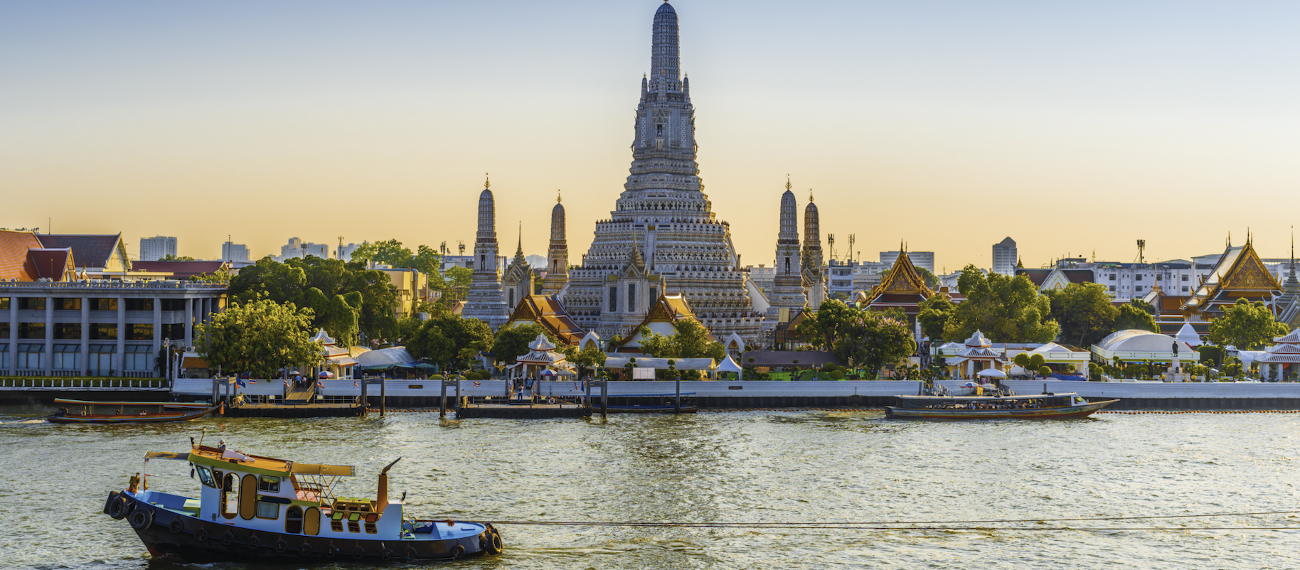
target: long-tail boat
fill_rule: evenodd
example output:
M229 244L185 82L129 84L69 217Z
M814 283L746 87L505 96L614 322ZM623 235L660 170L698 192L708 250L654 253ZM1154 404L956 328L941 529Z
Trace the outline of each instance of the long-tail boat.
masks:
M896 405L886 407L886 417L904 419L942 419L947 420L970 419L1070 419L1086 417L1118 401L1114 399L1090 402L1076 393L1045 394L1003 396L960 396L904 395L896 396Z
M340 477L355 475L353 466L300 463L210 446L199 443L186 452L148 452L145 459L170 459L188 461L202 486L197 499L148 489L149 476L133 475L127 488L109 493L103 512L115 519L126 519L153 556L193 562L248 561L319 563L358 560L376 561L383 560L407 561L448 560L474 555L501 553L502 541L499 532L489 523L414 518L405 512L404 500L389 497L388 472L398 461L388 464L378 475L377 499L338 497L332 492Z
M204 403L153 402L96 401L55 399L53 403L61 408L46 419L50 422L58 423L106 424L123 423L146 423L186 421L202 417L216 411L218 407Z

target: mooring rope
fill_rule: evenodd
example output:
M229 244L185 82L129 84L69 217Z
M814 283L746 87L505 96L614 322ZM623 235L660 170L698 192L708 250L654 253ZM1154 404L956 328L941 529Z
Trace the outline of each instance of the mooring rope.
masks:
M1186 531L1261 530L1300 530L1300 526L1217 526L1195 527L1155 526L1137 527L1009 526L974 526L979 525L1033 524L1093 521L1169 520L1178 519L1240 517L1300 514L1300 510L1204 513L1191 514L1042 518L1028 519L936 520L851 521L721 522L627 521L568 521L510 520L492 521L497 525L614 527L709 528L744 528L821 529L825 528L855 530L985 531L992 530L1019 531L1084 531L1095 532L1118 531L1155 531L1159 530Z

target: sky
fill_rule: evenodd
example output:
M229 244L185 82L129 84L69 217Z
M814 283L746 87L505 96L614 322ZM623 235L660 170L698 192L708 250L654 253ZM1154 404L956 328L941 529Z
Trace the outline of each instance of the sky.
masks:
M70 233L124 233L133 255L142 236L177 235L182 255L213 259L228 234L260 255L275 252L291 235L326 244L397 238L408 245L473 242L475 204L486 171L491 174L503 253L513 252L521 222L526 253L544 255L557 188L567 207L571 262L589 247L595 220L607 217L626 177L640 77L649 69L650 22L659 0L477 1L338 1L0 0L0 227L39 227ZM1229 233L1238 244L1250 228L1264 257L1285 257L1300 201L1300 75L1298 2L1096 1L862 1L674 0L681 22L682 65L692 81L702 176L718 217L728 221L744 264L772 263L781 193L789 172L802 207L810 188L842 258L850 233L866 260L905 241L910 249L935 251L937 269L990 264L991 244L1011 235L1028 267L1070 254L1132 262L1137 238L1146 239L1148 260L1220 252Z

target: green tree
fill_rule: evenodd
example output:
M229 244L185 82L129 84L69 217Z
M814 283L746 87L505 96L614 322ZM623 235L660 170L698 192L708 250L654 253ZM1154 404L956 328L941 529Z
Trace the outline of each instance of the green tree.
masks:
M313 315L310 309L298 307L291 303L282 304L263 298L232 304L223 311L213 314L208 322L197 326L196 349L212 365L228 373L247 373L256 378L274 378L285 367L317 365L323 358L321 346L311 341Z
M1222 315L1211 321L1208 332L1208 338L1212 343L1220 345L1232 345L1241 350L1254 350L1269 344L1272 338L1284 335L1289 331L1286 325L1275 320L1273 314L1263 302L1238 299L1234 304L1225 308Z
M490 327L481 320L457 316L448 314L425 321L406 348L414 357L424 359L439 365L444 370L450 369L467 368L472 360L480 354L491 350L493 337Z
M661 358L710 358L719 361L726 357L725 347L718 341L713 340L707 328L695 319L688 318L679 320L674 323L675 334L669 336L659 335L643 329L640 342L642 350L654 357Z
M1113 325L1120 312L1113 304L1105 285L1094 283L1072 283L1066 287L1049 294L1051 315L1060 326L1060 337L1062 341L1080 347L1087 347L1096 343L1115 330Z
M877 374L882 367L895 364L914 353L917 348L906 320L895 314L878 312L849 306L839 300L828 300L801 324L798 332L817 348L831 352L836 358L854 368L865 368L869 374Z
M964 339L978 329L995 342L1048 342L1056 338L1060 330L1057 322L1051 319L1051 303L1025 275L1009 276L994 273L985 275L969 265L959 279L959 287L964 287L965 301L956 307L954 318L950 319L945 329L945 338L953 341Z
M919 312L917 319L924 334L933 341L942 340L945 327L950 319L955 315L956 306L946 293L939 293L926 299L919 304Z
M580 349L573 347L566 351L567 359L575 365L578 369L579 376L581 377L584 370L593 370L603 367L606 361L607 355L593 344L584 349Z
M529 345L539 334L547 338L552 344L559 345L558 341L547 331L537 323L523 323L502 328L498 331L492 344L492 355L495 360L500 362L511 363L515 362L518 356L529 353Z
M395 339L399 335L396 324L397 292L384 273L366 269L362 264L346 264L336 259L323 259L312 256L279 263L268 257L240 270L231 280L229 292L233 300L238 301L264 297L277 302L309 307L316 309L314 326L328 331L332 336L344 338L360 338L374 342ZM350 325L351 319L341 314L347 305L356 315L356 333ZM343 296L342 303L336 296Z
M1042 368L1047 368L1045 358L1040 354L1031 354L1022 352L1013 358L1013 363L1020 367L1032 376L1041 373ZM1047 372L1041 375L1050 374L1050 367Z
M1145 330L1154 332L1158 331L1157 323L1153 315L1134 302L1130 302L1119 307L1117 312L1118 314L1111 327L1113 331L1133 329Z

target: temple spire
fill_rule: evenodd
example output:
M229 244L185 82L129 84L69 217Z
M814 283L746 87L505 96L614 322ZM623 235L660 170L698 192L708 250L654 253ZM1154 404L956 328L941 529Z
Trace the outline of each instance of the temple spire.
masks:
M654 90L662 89L677 90L680 79L679 39L677 14L669 2L664 2L656 12L653 23L652 59L650 78Z

